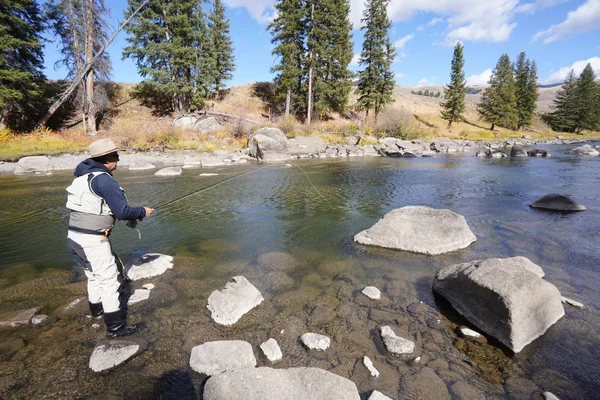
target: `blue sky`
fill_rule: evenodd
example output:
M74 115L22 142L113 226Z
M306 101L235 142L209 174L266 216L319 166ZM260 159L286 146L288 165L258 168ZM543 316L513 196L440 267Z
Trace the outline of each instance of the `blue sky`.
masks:
M465 73L470 84L485 84L500 55L506 52L513 61L521 50L538 63L540 83L562 82L572 67L578 75L589 61L600 77L600 0L410 0L390 0L387 13L394 23L390 35L397 48L398 58L392 67L398 84L413 86L433 84L444 85L448 80L454 42L460 39L465 49ZM273 17L275 0L223 0L231 26L231 36L235 47L236 69L229 84L236 85L252 82L273 80L274 76L269 71L276 61L272 53L271 35L266 29L267 24ZM127 45L125 32L121 32L109 48L113 69L113 81L130 83L142 81L132 59L121 60L122 48ZM362 0L350 0L355 58L360 53L363 36L359 26L364 5ZM66 71L53 68L57 57L56 45L50 41L45 47L45 74L52 79L65 79ZM117 0L105 0L111 12L112 24L115 28L122 19L126 2ZM357 72L360 66L353 63L350 68Z

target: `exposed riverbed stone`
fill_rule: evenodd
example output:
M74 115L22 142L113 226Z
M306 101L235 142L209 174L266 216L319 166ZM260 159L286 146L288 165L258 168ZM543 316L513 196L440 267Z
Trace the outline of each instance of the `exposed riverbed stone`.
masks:
M583 211L587 209L573 200L565 196L558 194L548 194L539 199L530 205L530 207L558 211Z
M52 170L51 160L45 156L28 156L20 159L17 164L14 171L15 174L38 173L45 173Z
M504 259L497 258L454 265L443 269L437 275L433 284L433 289L447 299L459 313L481 330L494 337L515 352L519 352L528 344L546 332L548 328L558 321L564 314L560 293L556 287L542 278L541 268L522 256Z
M30 308L32 309L21 310L4 314L0 316L0 329L5 328L13 328L29 324L31 320L39 310L39 308Z
M129 170L132 171L139 171L155 169L155 165L154 165L150 163L134 163L129 166Z
M566 154L585 155L596 156L600 155L600 152L596 149L588 144L585 144L585 145L577 147L565 152Z
M289 149L289 145L288 140L283 131L277 128L262 128L253 133L249 138L248 143L248 155L258 159L266 159L268 153L273 153L278 154L287 153Z
M526 157L528 156L527 152L523 146L519 145L512 146L510 156L513 157Z
M371 375L371 376L376 378L379 377L380 373L374 366L371 360L368 356L363 356L363 362L365 366L369 371Z
M405 376L402 382L400 393L401 395L400 399L421 399L450 400L451 398L445 383L433 370L427 367L425 367L414 375Z
M38 315L34 315L31 319L31 323L34 325L40 325L47 321L49 317L48 315L40 314Z
M151 292L152 291L144 288L142 289L136 289L132 295L130 297L128 301L128 305L131 305L148 299L150 295Z
M397 355L412 354L414 350L415 346L413 342L409 340L403 338L396 335L392 329L388 326L380 327L381 336L386 347L388 351L392 353Z
M190 367L196 372L211 376L225 372L242 368L252 368L256 366L257 362L254 355L252 347L248 342L237 340L221 341L208 342L193 348L191 353L190 362Z
M161 169L154 174L157 176L174 176L181 175L182 173L182 168L180 167L167 167L162 169Z
M229 400L233 399L256 400L359 400L360 396L355 384L347 379L318 368L293 368L287 369L254 368L234 370L214 376L207 381L204 391L203 400Z
M260 347L264 354L271 363L278 361L282 359L282 353L280 348L277 342L274 338L271 338L266 341L260 345Z
M93 372L100 372L108 370L117 366L123 363L140 352L141 346L137 343L130 341L114 340L107 343L101 344L95 348L90 358L89 367Z
M461 335L466 338L469 339L477 339L481 337L481 334L469 328L465 327L461 327L459 330Z
M528 149L527 151L527 155L531 157L549 157L552 155L546 150L534 148L532 149Z
M301 336L302 343L310 349L324 351L328 349L330 345L330 339L326 336L314 333L306 333Z
M380 290L375 287L371 286L368 286L363 289L362 293L366 296L374 300L378 300L381 298L381 294Z
M368 400L391 400L393 399L376 390L374 390L369 397Z
M164 274L169 269L173 269L173 257L157 253L148 253L125 264L128 277L134 281L142 279L150 278Z
M562 303L568 304L572 306L580 309L584 309L585 307L585 305L581 303L563 296L561 298Z
M468 246L477 239L469 228L464 217L449 210L438 209L422 206L407 206L390 212L372 227L355 235L354 241L363 244L433 255L440 254L464 248Z
M211 316L216 323L223 325L232 325L238 321L242 316L255 307L262 303L264 299L260 292L243 276L235 276L232 281L227 283L225 287L222 291L215 290L209 297L207 307L211 312Z

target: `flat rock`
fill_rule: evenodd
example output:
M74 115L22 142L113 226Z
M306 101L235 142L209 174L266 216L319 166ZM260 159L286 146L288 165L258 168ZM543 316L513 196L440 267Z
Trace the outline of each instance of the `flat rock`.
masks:
M252 368L256 366L257 362L254 355L252 347L248 342L237 340L219 341L208 342L193 348L191 353L190 362L190 367L196 372L211 376L225 372L242 368Z
M218 130L221 128L221 124L213 117L209 117L207 118L198 120L194 125L193 128L198 131L204 132L208 132Z
M375 287L371 286L368 286L363 289L362 293L366 296L374 300L378 300L381 298L381 294L380 290Z
M379 377L380 373L374 366L371 360L368 356L363 356L363 362L365 366L369 371L371 375L371 376L376 378Z
M264 299L260 292L243 276L235 276L232 281L228 282L222 291L214 291L209 297L207 307L211 311L211 316L216 323L223 325L232 325L238 321L242 316L255 307L261 304Z
M376 390L374 390L369 397L368 400L391 400L393 399Z
M465 327L461 327L460 330L461 335L464 337L474 339L481 337L481 334L471 329Z
M154 165L150 163L136 163L129 165L129 170L132 171L137 171L150 170L155 168L155 165Z
M213 167L226 165L226 164L222 159L222 158L215 156L211 156L209 157L202 157L201 159L201 163L202 167Z
M164 274L167 270L173 268L173 257L156 253L148 253L126 264L127 276L134 281L154 277Z
M547 392L543 392L542 395L544 400L560 400L557 396L550 392L546 391Z
M402 399L421 399L450 400L451 397L444 381L430 368L425 367L413 375L409 375L405 376L402 382L400 392L403 394Z
M476 238L468 226L464 217L449 210L432 208L423 206L408 206L391 211L372 227L359 233L354 236L354 241L363 244L433 255L440 254L464 248L474 242Z
M535 208L558 211L585 211L586 208L569 198L565 196L558 194L548 194L539 199L530 205L530 207Z
M154 174L157 176L177 176L182 174L182 168L180 167L167 167L161 169Z
M413 354L415 346L413 342L409 340L403 338L396 335L392 329L388 326L384 326L380 328L382 338L385 345L388 351L394 354L400 355L409 354Z
M585 155L596 156L600 155L600 152L596 149L588 144L585 144L585 145L574 148L568 151L566 151L566 154Z
M140 345L137 343L129 341L113 340L109 342L98 346L94 350L90 358L89 367L93 372L100 372L108 370L117 366L123 363L137 354L140 350Z
M130 297L127 304L130 305L143 301L147 300L149 297L151 292L152 291L144 288L142 289L136 289L132 295Z
M51 160L45 156L28 156L20 159L17 164L14 171L15 174L38 173L44 173L52 170Z
M216 173L202 173L198 176L208 177L213 176L217 176L220 174Z
M28 309L22 310L6 313L0 316L0 328L13 328L18 327L24 325L28 325L32 319L39 310L39 308L32 308Z
M324 351L328 349L330 345L330 341L329 337L322 335L314 333L306 333L301 336L301 340L304 345L310 349Z
M34 325L40 325L47 321L49 317L48 315L40 314L38 315L34 315L31 319L31 323Z
M496 258L454 265L445 268L438 272L433 284L434 290L448 300L457 311L478 328L497 339L517 354L528 344L543 334L564 315L560 292L554 285L542 279L543 273L540 268L522 256L503 259Z
M355 384L347 379L318 368L301 368L275 369L265 367L261 368L241 369L220 374L209 378L204 389L203 400L229 400L233 399L260 400L359 400L360 396Z
M580 309L584 309L585 307L585 305L581 303L563 296L561 298L562 303L568 304L572 306Z
M271 338L266 341L260 345L260 348L269 361L273 363L282 359L282 353L280 348L277 342L274 338Z

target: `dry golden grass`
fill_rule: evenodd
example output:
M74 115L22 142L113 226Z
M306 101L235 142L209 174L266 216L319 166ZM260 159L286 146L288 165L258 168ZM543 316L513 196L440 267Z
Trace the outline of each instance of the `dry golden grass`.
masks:
M42 128L29 133L25 135L16 135L8 130L4 129L0 130L0 160L15 160L23 156L38 155L48 155L75 152L83 151L88 147L92 140L89 136L85 136L82 132L67 132L61 133Z

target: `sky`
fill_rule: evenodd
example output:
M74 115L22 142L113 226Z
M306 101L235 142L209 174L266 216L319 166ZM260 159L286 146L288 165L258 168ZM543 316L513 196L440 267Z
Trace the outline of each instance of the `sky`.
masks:
M388 5L388 16L394 22L389 34L399 54L392 67L397 84L410 86L445 85L449 79L453 47L458 40L464 45L465 73L469 85L481 85L486 83L500 56L506 52L513 62L523 50L529 59L537 61L540 84L561 83L572 68L578 76L587 63L591 63L596 75L600 77L600 0L396 0L391 0ZM248 83L273 80L275 76L269 70L278 61L272 54L271 35L266 28L275 15L274 0L223 0L230 23L230 33L233 41L236 69L227 84L233 86ZM132 58L122 60L122 50L127 44L127 34L122 31L108 49L113 68L112 79L123 84L143 81ZM362 47L363 33L360 22L364 7L364 0L349 0L351 7L350 19L353 24L354 57L350 70L357 72L362 68L356 63ZM66 70L54 67L58 56L57 44L47 35L48 41L45 45L45 75L51 79L65 79ZM124 18L125 0L104 0L110 10L112 26L116 28Z

